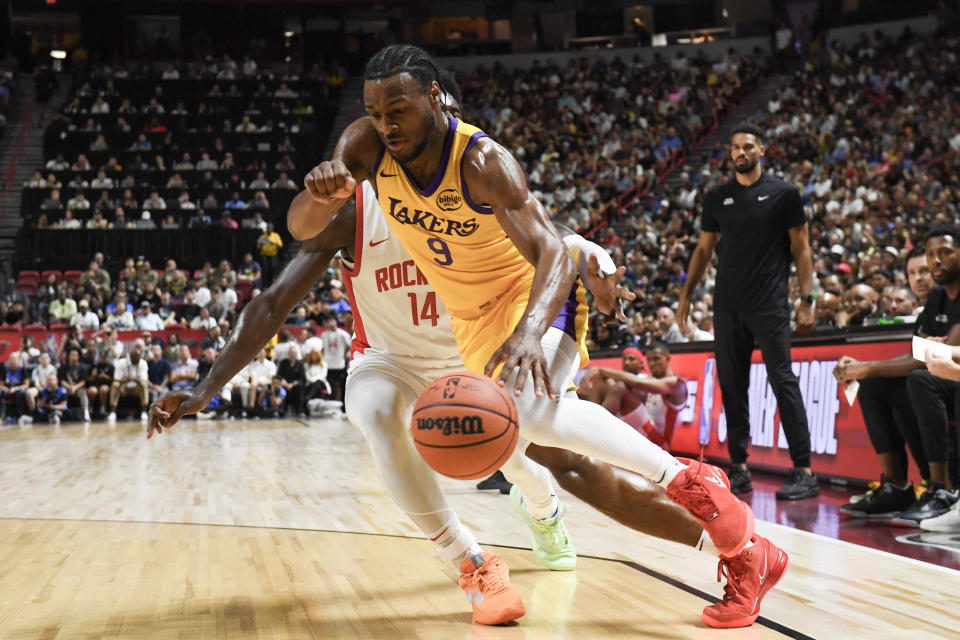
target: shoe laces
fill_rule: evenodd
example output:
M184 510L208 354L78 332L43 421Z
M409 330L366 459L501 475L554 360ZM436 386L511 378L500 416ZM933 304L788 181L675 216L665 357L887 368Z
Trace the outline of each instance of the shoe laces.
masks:
M533 525L539 538L548 540L550 546L563 546L568 544L568 536L565 527L559 522L559 518L554 518L550 519L535 521Z
M499 592L506 588L500 569L499 563L492 560L487 560L483 565L474 572L473 577L477 584L481 593L488 594Z
M736 560L732 561L721 557L718 564L717 581L722 582L723 578L727 578L727 582L724 586L724 593L722 602L727 603L735 599L740 593L740 586L742 577L744 573L744 568L743 563L735 563L741 565L738 567L733 564Z
M701 463L698 467L697 473L684 485L675 490L674 498L701 520L710 521L719 515L719 511L706 488L700 480L705 465Z

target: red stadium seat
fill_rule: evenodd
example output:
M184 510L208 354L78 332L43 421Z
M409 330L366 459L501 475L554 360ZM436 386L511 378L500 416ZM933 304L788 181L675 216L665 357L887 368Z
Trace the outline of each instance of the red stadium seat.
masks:
M47 327L42 324L28 324L22 329L25 331L46 331Z
M39 284L40 278L40 272L33 270L26 270L24 271L20 271L18 275L17 282L27 282L32 281Z
M33 295L38 287L38 283L35 281L31 281L20 281L15 284L15 289L26 293L31 296Z
M235 287L237 292L238 297L238 301L242 294L244 300L248 300L252 298L253 283L249 281L237 280Z
M83 273L82 271L78 270L68 270L64 272L64 278L67 282L74 283L78 282Z
M56 280L59 281L63 280L63 273L58 270L45 270L41 273L40 280L45 281L51 274L56 276Z
M58 324L51 324L49 328L52 331L65 331L70 328L68 324L56 323Z

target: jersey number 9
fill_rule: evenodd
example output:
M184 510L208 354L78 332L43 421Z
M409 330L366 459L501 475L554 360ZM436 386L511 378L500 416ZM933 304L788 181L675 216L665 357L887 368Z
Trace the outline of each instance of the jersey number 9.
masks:
M449 246L441 238L429 238L427 242L428 247L435 253L443 258L434 258L434 262L441 266L449 266L453 261Z

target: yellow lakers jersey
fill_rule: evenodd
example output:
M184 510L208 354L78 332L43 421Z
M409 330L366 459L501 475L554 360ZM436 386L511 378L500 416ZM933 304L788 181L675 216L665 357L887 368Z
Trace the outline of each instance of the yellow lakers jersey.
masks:
M438 172L430 184L421 189L400 163L383 150L375 172L378 200L392 229L446 305L452 316L462 319L475 318L485 313L497 299L511 290L532 286L534 267L525 259L505 233L492 209L472 200L462 175L464 157L477 141L487 135L478 128L449 117L449 127Z

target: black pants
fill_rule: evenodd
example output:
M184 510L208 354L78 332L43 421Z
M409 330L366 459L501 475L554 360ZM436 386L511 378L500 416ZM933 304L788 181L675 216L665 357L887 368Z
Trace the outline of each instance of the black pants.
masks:
M280 265L279 256L268 256L260 255L261 271L261 275L262 283L265 288L270 285L279 273Z
M955 398L960 388L960 383L937 377L925 369L918 369L909 373L906 380L907 391L916 416L927 462L942 463L950 460L949 452L948 423L955 415Z
M304 384L301 380L301 383L288 389L287 406L292 408L298 415L305 412L304 407Z
M909 448L923 478L930 479L929 468L923 440L908 390L907 377L887 378L868 377L861 380L858 399L871 443L878 454L893 453L897 459L902 473L906 476L908 468L905 445Z
M345 384L347 376L347 368L337 369L329 368L327 374L327 380L331 388L331 396L333 400L344 401L344 396Z
M747 459L750 434L748 389L749 385L751 358L755 340L759 347L767 370L768 380L776 397L791 458L795 467L810 467L810 439L807 419L797 378L791 369L790 338L791 334L789 313L785 307L781 310L746 312L715 311L714 317L716 365L727 423L728 451L734 464L744 463Z

